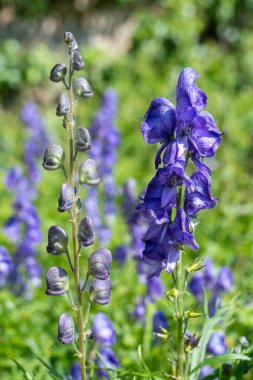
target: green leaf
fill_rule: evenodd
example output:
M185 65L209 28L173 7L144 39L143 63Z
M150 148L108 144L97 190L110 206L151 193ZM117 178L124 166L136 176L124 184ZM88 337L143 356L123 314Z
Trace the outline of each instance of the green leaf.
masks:
M63 375L59 374L55 369L48 364L42 359L40 357L36 356L36 357L43 365L47 370L48 374L54 379L61 379L61 380L63 379Z
M138 347L138 354L140 361L144 368L147 374L150 374L150 371L148 367L143 358L142 353L142 349L140 344Z
M191 372L190 374L191 374L202 368L202 367L207 365L214 366L216 367L217 365L231 361L240 360L249 361L253 360L251 358L245 355L234 353L230 353L232 354L228 354L210 357L205 360L197 365Z
M30 374L26 370L21 364L14 359L12 359L13 361L16 365L19 370L23 372L24 376L25 379L28 380L35 380L35 376Z

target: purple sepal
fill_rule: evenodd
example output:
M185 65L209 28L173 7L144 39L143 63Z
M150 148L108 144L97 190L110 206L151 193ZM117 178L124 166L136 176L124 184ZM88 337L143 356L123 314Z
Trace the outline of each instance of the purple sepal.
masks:
M207 347L207 352L214 356L221 355L225 354L227 351L227 346L225 340L225 334L224 332L220 330L212 334L208 344Z
M74 339L74 323L72 318L69 314L65 313L64 313L60 316L58 324L58 339L60 343L67 344L71 344Z

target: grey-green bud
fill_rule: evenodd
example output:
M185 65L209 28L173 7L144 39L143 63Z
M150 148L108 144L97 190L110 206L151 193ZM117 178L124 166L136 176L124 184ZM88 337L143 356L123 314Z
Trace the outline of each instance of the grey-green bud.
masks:
M87 79L85 78L79 78L75 80L73 87L74 91L76 95L84 98L89 98L93 96L94 94L90 85Z
M74 198L73 189L69 182L64 182L61 187L61 190L60 195L58 199L58 211L60 212L69 211L72 209L73 203Z
M84 60L83 59L79 50L75 50L72 57L72 68L77 71L82 70L85 66Z
M75 140L75 147L76 151L84 152L90 149L91 147L91 139L90 134L88 130L82 126L80 126L77 131L76 133Z
M69 111L70 105L68 95L65 93L64 93L60 96L56 111L56 115L59 116L65 116Z
M56 267L51 267L48 271L46 275L46 283L47 287L46 292L47 295L64 295L69 289L69 281L67 272L62 268L58 267L54 266Z
M66 44L68 44L72 43L75 39L74 35L72 34L74 33L69 32L65 32L64 35L64 40Z
M56 170L62 167L64 163L65 157L64 151L63 151L62 147L56 144L50 144L46 149L44 155L44 157L42 165L43 166L45 170Z
M67 68L66 65L59 63L60 64L56 64L52 69L50 75L50 80L54 82L60 82L65 76L67 72Z
M96 303L101 305L105 305L109 303L110 301L110 297L111 287L112 287L110 278L105 279L107 280L102 280L96 279L91 283L90 290L90 297L92 301Z
M49 228L48 235L48 241L47 252L53 255L60 255L63 253L67 253L68 249L68 236L65 230L59 226L52 226Z
M88 264L88 268L89 274L98 279L103 280L107 279L110 273L110 269L112 260L112 256L110 251L109 250L104 248L100 248L93 252L89 258Z
M83 217L80 222L79 224L78 231L78 237L79 243L85 247L86 247L94 243L94 234L92 226L92 222L90 218L88 217Z
M99 175L96 163L93 159L88 159L84 161L83 161L79 168L79 181L80 185L85 184L92 186L96 186L97 185L101 182L101 178Z

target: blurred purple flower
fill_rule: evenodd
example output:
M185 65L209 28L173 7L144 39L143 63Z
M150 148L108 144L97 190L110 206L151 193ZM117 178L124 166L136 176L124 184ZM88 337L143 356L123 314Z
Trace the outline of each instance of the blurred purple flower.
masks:
M94 341L98 344L102 346L110 346L116 343L116 336L114 328L112 323L110 319L103 313L99 313L97 314L96 314L93 320L92 326L92 330L94 338Z
M153 316L153 333L162 333L160 327L161 327L167 330L168 328L169 327L167 318L165 314L161 311L156 311Z
M221 355L225 354L227 351L227 346L225 340L225 334L224 332L220 330L212 334L207 347L207 352L214 356Z
M1 246L0 247L0 288L1 288L6 285L6 280L13 267L13 263L9 254L5 247Z
M117 369L119 366L119 361L112 349L108 347L102 347L99 352L101 356L101 359L98 355L96 361L96 365L99 367L104 367L112 369L112 371L109 372L113 374L113 370L113 369ZM109 379L108 372L108 370L99 369L97 372L100 379Z

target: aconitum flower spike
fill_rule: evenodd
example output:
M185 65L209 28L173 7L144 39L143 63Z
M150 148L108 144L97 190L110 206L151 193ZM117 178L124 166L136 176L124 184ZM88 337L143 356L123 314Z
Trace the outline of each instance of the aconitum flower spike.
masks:
M111 321L107 316L107 315L103 313L99 313L95 315L95 316L92 323L92 330L95 343L99 345L106 346L110 346L116 343L116 334L113 325Z
M59 101L56 110L56 115L59 116L65 116L69 111L70 106L69 99L67 93L62 93L59 99Z
M60 317L58 323L58 340L60 343L67 344L71 344L74 339L74 323L72 317L67 313L63 313Z
M62 147L56 144L50 144L46 149L44 155L44 157L42 165L43 166L45 170L56 170L62 167L64 163L65 157L64 151L63 151Z
M84 161L83 162L79 168L79 181L80 185L85 184L89 185L90 186L94 186L98 185L101 181L101 177L99 175L96 163L93 159L88 159Z
M82 126L80 127L79 127L76 133L75 140L75 147L76 151L84 152L90 149L91 147L91 139L90 134L88 130Z
M62 268L58 267L54 266L56 267L51 267L48 271L46 275L46 283L47 287L46 294L49 295L64 295L69 289L69 281L67 272Z
M68 236L65 230L59 226L51 226L48 232L48 241L47 252L53 255L61 255L62 253L66 253L68 250Z
M94 277L98 279L103 280L107 279L110 273L110 269L112 260L112 256L110 251L109 250L104 248L100 248L93 252L89 258L88 270L90 274Z
M76 95L84 98L89 98L93 96L94 94L93 92L90 84L86 78L80 78L76 79L73 85L73 88Z
M72 209L73 203L74 194L73 193L73 189L69 182L64 182L61 187L61 190L60 195L58 199L58 211L60 212L69 211Z
M78 237L79 243L85 247L86 247L94 243L94 234L92 226L92 222L90 218L88 217L83 217L80 222L79 224L78 231Z
M96 279L91 283L90 290L90 297L93 302L101 305L105 305L109 303L110 301L110 297L111 287L112 287L110 278L105 279L107 280L102 280Z
M67 72L67 68L66 65L59 63L60 64L56 64L52 69L50 75L50 80L54 82L60 82L65 76Z
M79 50L75 50L73 54L72 61L72 68L77 71L81 70L85 67L85 63L84 63L83 59Z

